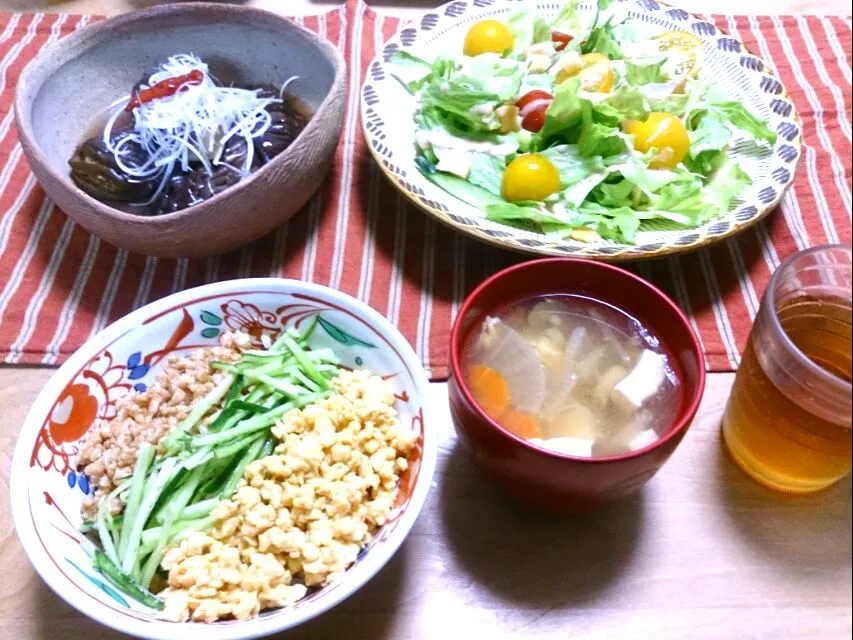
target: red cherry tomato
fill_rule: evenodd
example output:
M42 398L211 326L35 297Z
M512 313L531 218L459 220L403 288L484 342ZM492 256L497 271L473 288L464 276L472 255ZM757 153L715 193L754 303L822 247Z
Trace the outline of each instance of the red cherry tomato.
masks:
M537 100L545 100L549 101L553 100L553 96L549 93L543 90L532 90L520 97L516 102L516 105L521 111L529 104Z
M548 107L553 100L553 96L547 92L542 90L532 90L521 97L516 103L519 110L522 121L521 125L524 129L535 133L541 130L545 121L545 113Z
M544 125L545 121L545 114L550 103L541 102L543 103L537 103L536 107L532 109L524 116L523 116L521 125L524 129L535 133L540 131Z
M555 49L557 52L561 51L573 40L573 36L557 31L552 31L551 38L552 42L556 44Z

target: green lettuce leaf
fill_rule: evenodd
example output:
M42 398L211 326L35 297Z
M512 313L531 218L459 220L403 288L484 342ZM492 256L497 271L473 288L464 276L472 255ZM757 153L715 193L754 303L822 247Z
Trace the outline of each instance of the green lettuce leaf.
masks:
M433 114L435 118L449 123L447 127L452 130L471 131L487 131L494 127L479 114L472 112L473 107L484 104L490 104L495 107L502 102L501 98L496 94L473 87L470 83L448 79L431 81L421 92L421 104L424 111L432 109L445 116Z
M630 244L634 242L635 235L640 226L640 220L635 211L629 207L609 208L593 203L586 203L578 209L578 214L571 222L576 225L594 230L603 238L619 242Z
M556 237L568 237L574 229L586 228L594 230L603 238L621 242L633 242L634 236L640 224L640 220L635 212L629 208L612 209L593 204L585 203L579 208L565 207L565 215L559 215L536 207L524 206L508 203L490 205L486 207L486 215L487 219L515 227Z
M688 172L676 174L676 179L664 185L655 193L650 195L648 208L652 210L671 211L699 216L703 214L706 206L701 197L703 186L701 178Z
M647 197L651 197L665 186L679 179L679 172L660 169L649 169L641 159L632 157L620 164L610 167L611 171L619 174L643 192Z
M563 191L560 195L561 201L575 207L580 207L587 198L592 190L598 186L607 178L608 173L605 169L597 172L593 173L578 181Z
M768 127L766 123L756 117L741 103L731 101L713 103L709 106L709 110L717 114L737 128L748 133L757 140L762 140L772 144L777 140L777 134Z
M415 116L415 120L420 129L428 130L437 129L442 129L452 135L472 141L492 141L497 139L497 133L490 130L489 125L480 118L476 118L470 114L463 117L458 116L454 113L442 109L436 106L428 106Z
M625 81L632 85L640 86L652 83L659 83L664 80L662 70L662 68L666 61L666 57L657 57L659 58L630 60L625 60Z
M699 119L697 124L693 130L688 131L690 142L688 154L684 161L685 165L692 171L707 176L720 167L726 156L726 149L732 138L732 133L718 114L709 112Z
M633 119L644 120L649 111L646 100L642 92L638 87L622 84L616 90L609 93L583 93L583 99L589 100L592 104L599 121L607 121L614 126L619 126L625 119Z
M551 29L572 34L578 34L583 28L578 10L580 0L569 0L564 4L563 8L551 24Z
M553 93L554 89L554 77L546 72L541 73L528 73L524 78L524 82L523 83L525 91L528 91L538 89Z
M675 87L675 83L649 83L637 87L637 91L642 95L646 102L649 111L664 112L680 117L685 114L689 106L690 98L687 94L674 94L672 92Z
M707 203L717 210L719 216L728 211L734 198L738 197L746 187L752 184L751 178L742 170L737 161L728 159L716 172L703 189L702 196L703 201Z
M614 32L614 28L617 24L613 15L609 16L605 22L601 24L601 15L611 4L613 0L597 0L596 12L588 33L580 47L581 53L600 52L614 60L623 59L623 55L618 36Z
M720 87L708 82L692 80L687 82L686 89L688 99L684 109L684 113L688 122L693 123L707 112L713 113L733 127L741 130L748 134L758 141L763 141L774 144L778 135L768 127L766 123L751 113L743 104L731 100Z
M551 28L538 14L534 9L522 9L512 14L507 20L506 25L512 34L514 39L513 54L521 54L528 45L550 40L551 34Z
M557 85L554 92L554 98L546 111L544 126L536 136L538 143L534 142L534 148L543 148L549 139L574 127L581 121L581 101L578 95L580 80L576 78L571 78Z
M539 207L522 205L506 202L490 204L485 207L486 217L489 220L506 224L527 230L536 231L542 231L542 225L550 225L554 227L565 226L566 230L570 228L566 219L557 216Z
M412 93L416 92L430 77L434 72L434 66L424 60L403 50L397 52L390 58L389 62L392 66L393 75Z
M505 172L505 160L488 153L471 151L468 151L466 155L470 166L470 171L467 179L471 183L483 188L497 196L501 196L501 186L504 170Z
M623 207L632 207L634 203L632 197L636 188L634 184L627 179L621 179L616 182L603 182L590 192L589 197L590 201L606 207L618 208Z
M600 52L606 55L612 60L618 60L624 57L618 40L614 34L610 18L603 25L594 27L590 32L585 43L581 45L580 49L582 53Z
M581 125L580 136L577 143L580 154L584 156L599 156L603 157L619 155L627 150L627 144L625 138L618 127L603 123L598 123L594 120L592 103L583 100L581 107Z
M504 58L494 53L487 53L471 58L466 58L457 73L452 76L453 80L471 87L496 96L502 100L514 99L518 97L520 88L526 72L518 61Z
M601 172L605 167L602 157L587 157L581 156L579 148L575 145L558 145L545 150L538 154L550 160L560 174L562 190L567 188L595 173Z
M418 168L422 174L439 187L451 195L470 205L483 210L490 205L506 202L502 198L479 186L472 184L466 180L451 174L437 171L435 167L423 157L418 157L415 161Z

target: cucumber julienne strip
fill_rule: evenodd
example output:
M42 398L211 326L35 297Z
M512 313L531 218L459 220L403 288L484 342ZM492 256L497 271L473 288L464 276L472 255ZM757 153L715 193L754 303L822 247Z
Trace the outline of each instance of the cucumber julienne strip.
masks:
M148 558L143 567L142 572L141 582L144 587L148 588L163 556L164 551L170 537L173 525L191 499L202 479L204 471L204 467L196 467L185 483L166 506L161 536L154 550Z
M328 381L324 381L323 385L318 384L300 371L296 370L292 375L295 380L309 390L315 392L327 389L329 388ZM322 376L319 372L317 373Z
M121 557L121 569L128 574L132 572L137 556L139 541L143 528L161 493L171 478L179 462L174 458L168 458L155 476L152 476L146 484L145 491L145 496L136 513L126 514L126 520L125 525L122 529L122 547L125 553ZM127 540L125 544L125 536L127 536Z
M95 527L97 531L99 539L106 554L113 562L118 563L118 553L115 546L113 535L107 522L112 519L109 513L109 506L117 495L126 488L127 483L120 483L107 497L103 499L99 507L95 522Z
M279 336L271 346L269 351L274 351L281 350L284 346L284 338L290 334L291 329L287 329L289 330L282 331ZM303 339L303 337L297 333L298 339Z
M162 441L162 444L166 450L171 452L180 448L180 437L191 430L211 408L224 398L230 389L236 377L229 374L206 396L194 406L187 417L175 428L173 432Z
M185 506L176 519L177 522L188 520L192 520L206 516L219 504L219 498L210 498ZM160 526L155 526L144 530L141 539L143 543L147 540L150 541L150 532L156 529L159 530ZM162 526L167 514L165 510L157 515L152 520Z
M267 411L270 408L253 402L248 402L240 400L237 400L232 403L232 405L235 409L239 409L247 411L253 413L262 413Z
M194 520L187 524L179 530L173 533L169 541L169 544L176 544L190 533L194 531L203 531L209 528L215 524L217 520L212 516L207 516L209 517Z
M227 394L225 398L225 406L232 401L238 399L244 386L244 380L241 375L237 375L234 380L233 384L229 389Z
M308 390L278 379L263 373L257 373L256 370L239 370L234 365L222 364L215 364L216 368L230 372L241 372L244 377L262 382L272 388L290 397L297 397L302 394L308 392Z
M232 403L226 407L209 427L208 432L215 432L229 429L242 419L247 416L247 412L238 410L234 407ZM271 390L269 390L263 385L258 385L245 397L244 401L256 404L262 401L265 395L275 393Z
M156 451L154 446L146 442L141 445L138 451L137 458L132 477L130 491L125 507L124 514L125 518L124 525L133 526L133 519L143 498L143 493L146 481L146 475L155 457ZM122 558L126 555L128 539L123 537L119 542L116 560Z
M280 357L289 355L289 352L285 350L248 350L243 352L243 359L252 358L260 358L262 359L274 357Z
M289 348L304 371L305 375L312 380L323 389L328 389L328 380L318 372L311 360L299 344L286 333L283 337L283 344Z
M213 456L213 451L206 449L200 449L184 460L181 465L185 469L192 470L208 462Z
M318 325L320 316L319 314L315 314L312 318L310 323L307 329L303 333L301 337L300 344L306 344L313 333Z
M319 392L317 393L306 393L297 399L270 410L265 413L257 415L244 421L234 428L221 432L196 436L193 440L193 446L199 447L215 445L271 426L280 417L289 411L296 408L300 408L329 396L329 392Z
M249 464L257 459L264 446L264 440L259 438L247 451L234 468L222 491L222 496L230 496L243 476L244 471Z
M239 453L253 442L257 436L253 434L250 434L244 437L241 437L234 441L215 447L214 456L221 458L227 458Z
M228 457L215 457L208 465L206 469L207 474L207 478L199 490L198 497L201 500L219 495L220 490L234 462L238 456L236 453Z
M94 552L94 566L100 573L108 578L123 592L146 606L159 610L164 609L164 603L135 581L125 572L124 572L100 550L96 549Z
M219 498L211 498L209 499L200 501L188 506L184 508L180 515L180 520L193 520L199 518L206 517L220 502Z
M178 537L185 534L193 531L204 530L215 523L216 519L209 515L189 520L183 519L175 522L170 533L170 537L169 544L174 543ZM153 551L159 540L163 530L161 525L146 530L141 537L140 552L143 555L149 554ZM215 502L219 503L218 498Z
M259 459L266 457L272 454L275 448L275 439L270 435L265 441L262 448L258 458Z

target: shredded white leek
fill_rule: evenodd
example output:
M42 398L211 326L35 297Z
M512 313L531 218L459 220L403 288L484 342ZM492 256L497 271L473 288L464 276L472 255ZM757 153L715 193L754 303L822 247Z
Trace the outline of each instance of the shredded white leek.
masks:
M261 91L221 86L211 76L205 63L191 54L177 54L169 58L138 89L143 91L165 80L186 75L196 69L203 73L201 83L184 83L173 95L154 99L136 106L132 111L133 125L131 132L117 141L112 141L112 132L118 119L125 111L125 106L133 96L127 96L113 103L115 110L108 119L103 132L104 145L114 156L117 166L130 177L145 180L161 180L154 195L146 204L153 202L162 192L176 167L188 171L191 162L200 164L210 176L219 165L230 168L245 177L250 173L254 156L252 139L262 136L271 127L271 115L265 108L270 104L280 102L281 98L261 97ZM234 135L243 138L248 146L242 167L234 167L222 159L226 144ZM129 154L124 147L135 143L141 147L145 154ZM289 84L296 80L295 76L288 79L281 88L281 97Z

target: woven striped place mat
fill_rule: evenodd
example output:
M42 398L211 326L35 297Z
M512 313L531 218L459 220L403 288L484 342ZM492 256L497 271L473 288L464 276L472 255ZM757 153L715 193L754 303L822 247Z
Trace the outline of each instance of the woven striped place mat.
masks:
M23 68L43 47L91 21L91 17L50 14L0 14L0 360L7 363L58 364L111 321L148 302L178 290L213 281L252 276L283 276L327 285L361 298L393 321L414 346L433 379L446 377L450 324L462 299L475 285L496 270L523 258L452 233L410 206L381 175L367 151L358 120L358 91L372 57L398 28L400 19L374 13L360 0L352 0L345 6L322 15L293 19L337 45L349 63L349 91L344 129L331 172L323 188L292 221L241 250L204 259L159 259L118 251L75 225L44 196L23 157L13 120L12 106L16 79ZM795 183L776 212L744 234L690 255L628 266L667 291L687 311L702 340L709 371L735 370L763 291L777 265L794 251L818 244L851 241L851 18L712 16L715 23L772 65L789 91L803 121L804 155Z

